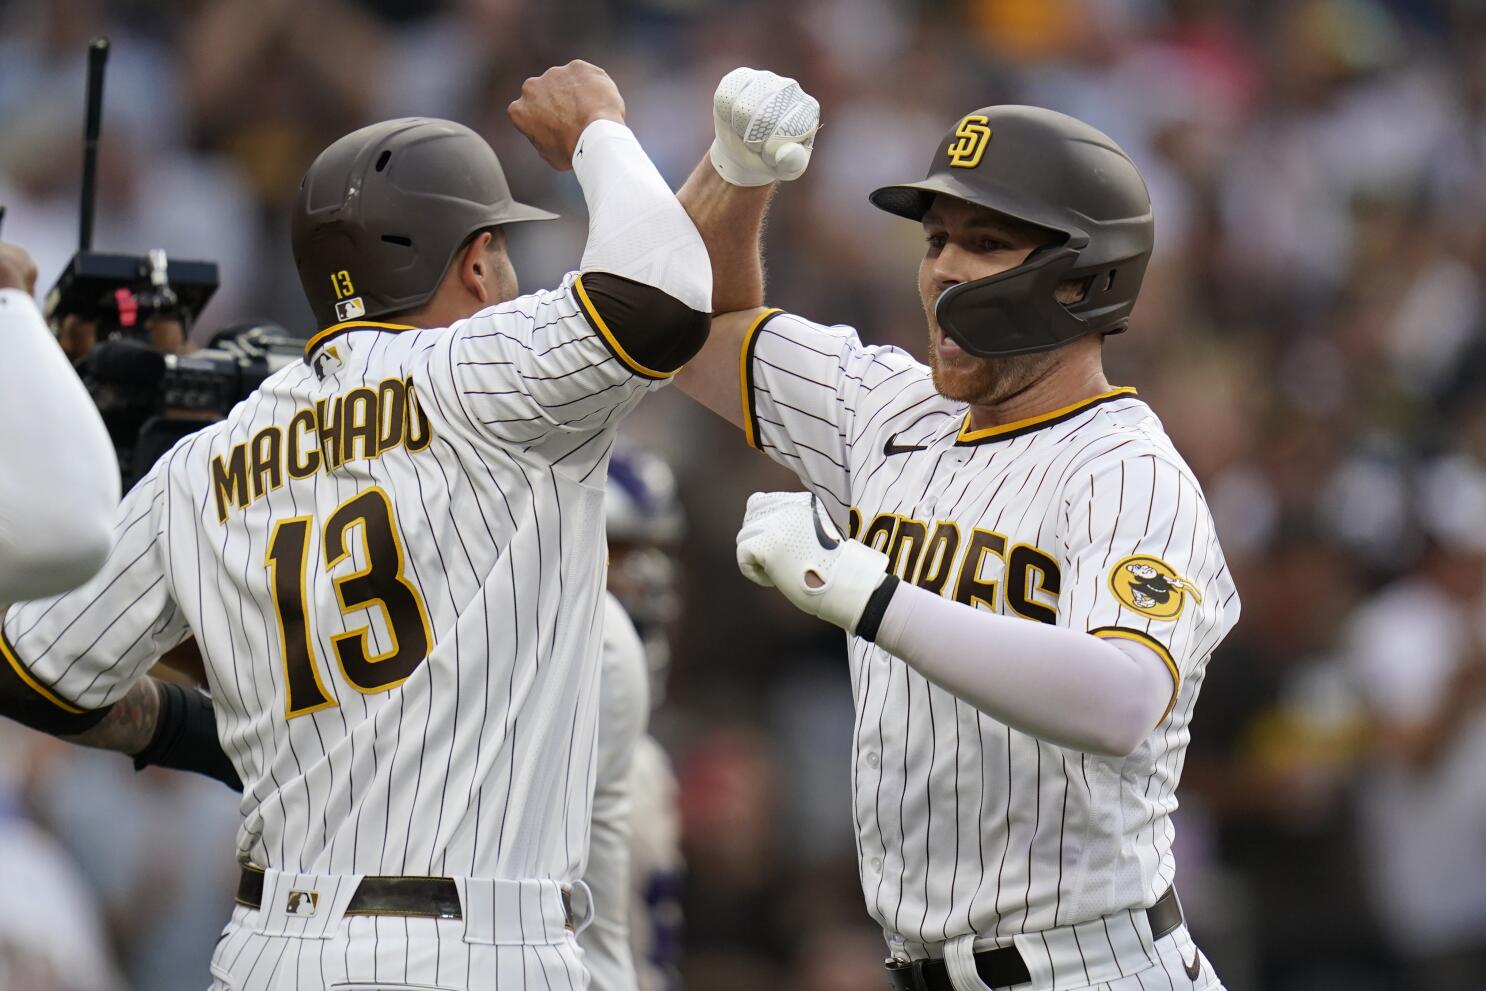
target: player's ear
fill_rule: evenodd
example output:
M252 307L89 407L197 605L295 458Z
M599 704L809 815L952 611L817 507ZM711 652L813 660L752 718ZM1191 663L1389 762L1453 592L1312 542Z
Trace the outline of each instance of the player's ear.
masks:
M458 268L457 274L466 291L483 305L489 302L497 289L495 283L496 273L489 257L493 233L487 229L475 235L460 253L456 261Z

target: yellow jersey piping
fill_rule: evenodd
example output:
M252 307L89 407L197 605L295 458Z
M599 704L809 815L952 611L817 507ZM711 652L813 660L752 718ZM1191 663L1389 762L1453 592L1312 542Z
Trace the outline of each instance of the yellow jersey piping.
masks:
M1173 686L1171 698L1157 725L1164 721L1175 706L1180 688L1180 673L1178 667L1166 646L1145 632L1125 627L1103 627L1089 631L1093 635L1100 638L1126 639L1141 644L1153 650L1167 666L1173 680Z
M768 308L758 315L746 331L741 343L739 360L740 392L742 411L742 423L746 442L755 449L760 448L759 431L752 395L754 386L753 357L758 332L771 318L785 311L778 308Z
M306 341L304 352L307 359L316 348L333 337L351 330L364 328L396 332L417 329L410 325L361 320L355 320L335 324L319 331Z
M78 715L88 711L60 699L51 691L38 682L17 658L7 637L0 632L0 651L22 681L35 692L53 705L70 714Z
M1042 414L1005 424L974 430L970 429L971 419L968 410L955 444L963 445L1003 440L1052 425L1077 415L1092 407L1124 397L1138 395L1134 387L1120 387L1084 399L1064 407Z
M665 372L649 368L633 358L624 348L599 314L586 291L581 275L574 278L573 285L575 293L589 322L599 333L610 351L627 367L634 373L647 378L659 380L670 379L676 374L676 370Z

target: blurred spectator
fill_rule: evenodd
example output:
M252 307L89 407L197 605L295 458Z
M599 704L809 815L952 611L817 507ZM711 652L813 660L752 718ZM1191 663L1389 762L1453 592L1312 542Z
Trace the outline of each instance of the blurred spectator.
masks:
M24 809L26 779L33 770L32 759L46 749L61 746L8 723L0 726L0 873L0 988L4 991L120 991L124 988L106 941L95 897L89 885L57 840L33 822Z
M1486 504L1486 470L1456 456L1431 465L1423 477L1423 518L1431 540L1418 570L1380 590L1352 619L1349 632L1351 669L1371 720L1372 756L1360 793L1367 884L1392 946L1403 962L1406 986L1448 991L1475 991L1486 973L1486 812L1486 792L1480 775L1486 764Z

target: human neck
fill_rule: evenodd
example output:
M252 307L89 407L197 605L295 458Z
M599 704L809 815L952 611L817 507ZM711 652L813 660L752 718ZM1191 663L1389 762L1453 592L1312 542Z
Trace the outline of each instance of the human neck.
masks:
M1075 404L1083 400L1110 391L1111 387L1104 372L1096 349L1091 355L1083 355L1052 363L1043 374L1019 391L995 402L971 404L969 414L971 431L1001 426L1034 417Z
M422 308L402 314L394 319L398 322L420 329L447 327L478 312L482 307L454 304L436 299Z

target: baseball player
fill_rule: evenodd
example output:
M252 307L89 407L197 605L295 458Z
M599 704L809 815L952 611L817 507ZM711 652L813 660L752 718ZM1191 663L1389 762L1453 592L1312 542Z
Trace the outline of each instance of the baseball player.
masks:
M1200 487L1135 389L1111 387L1100 365L1104 337L1126 330L1154 240L1150 198L1135 165L1108 136L1072 118L1034 107L990 106L961 117L935 151L925 180L880 188L870 198L878 208L921 223L927 240L918 280L928 327L927 366L900 349L863 346L854 330L763 307L757 234L771 184L805 165L817 108L791 80L741 69L716 94L718 140L680 194L710 246L719 311L708 346L680 381L683 390L740 427L749 443L796 472L810 492L752 497L736 549L743 574L847 631L856 711L853 809L864 896L888 943L891 985L905 989L1220 988L1219 980L1187 934L1175 892L1171 815L1195 702L1210 654L1238 617L1238 602Z
M604 511L610 556L596 778L591 843L585 881L592 894L595 917L579 937L596 991L664 991L675 986L680 937L681 854L677 783L665 750L646 731L650 713L662 698L669 659L668 629L680 610L672 548L684 526L673 473L662 459L633 447L619 446L610 461Z
M0 242L0 424L0 565L0 604L59 593L83 583L101 567L109 546L111 525L120 490L120 473L109 435L93 403L49 331L33 299L37 268L27 253L16 245Z
M631 950L628 893L629 845L631 834L632 797L629 778L636 747L644 735L650 709L644 650L640 637L617 598L605 592L596 761L589 850L583 879L592 906L591 919L578 938L594 991L634 991L638 987L636 967Z
M304 363L276 374L225 419L182 441L129 493L118 514L112 551L101 573L75 593L13 607L4 624L0 703L11 716L72 737L103 731L117 707L156 687L140 677L161 652L193 633L202 649L216 713L214 731L243 785L238 902L211 964L216 989L585 988L571 887L582 876L593 788L603 573L602 484L616 423L700 347L709 325L711 271L696 230L624 123L624 102L603 70L579 61L527 81L509 115L551 165L575 170L591 212L582 267L555 289L519 296L500 227L551 215L513 201L490 146L459 124L416 118L377 123L336 141L313 162L301 186L293 226L294 255L320 329L307 343ZM203 737L188 705L179 734ZM179 722L157 705L154 725Z

